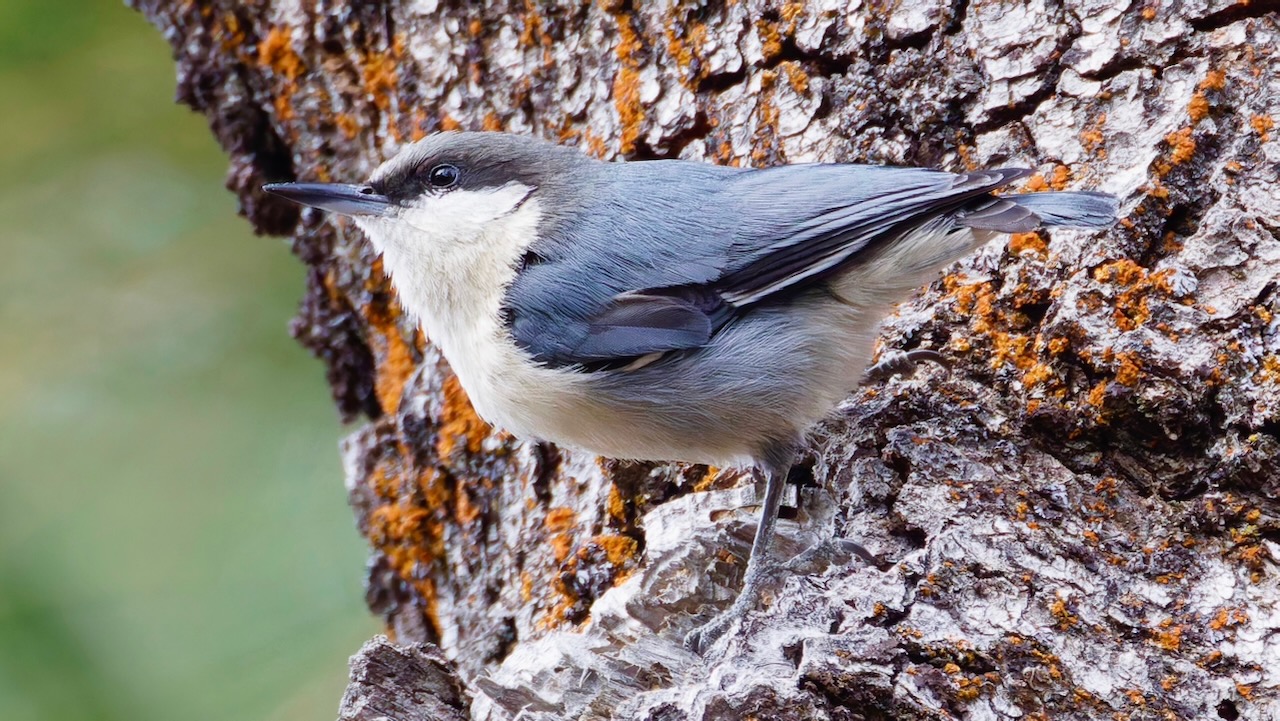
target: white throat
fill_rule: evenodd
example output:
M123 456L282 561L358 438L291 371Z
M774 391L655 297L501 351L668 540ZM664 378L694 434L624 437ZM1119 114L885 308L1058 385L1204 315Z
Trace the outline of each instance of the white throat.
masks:
M531 187L513 182L496 189L477 191L461 190L423 199L394 216L357 218L357 222L383 256L384 266L406 310L417 319L432 342L440 348L483 418L516 433L525 425L510 418L502 398L512 392L502 387L520 380L500 377L512 368L531 367L533 361L515 346L502 322L501 307L505 293L515 277L520 260L535 238L541 210Z

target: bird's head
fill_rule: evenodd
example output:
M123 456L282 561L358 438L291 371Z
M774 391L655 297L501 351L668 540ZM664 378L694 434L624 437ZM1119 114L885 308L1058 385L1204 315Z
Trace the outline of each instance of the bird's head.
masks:
M458 245L469 245L493 239L502 220L514 215L532 201L565 188L574 171L597 164L574 149L523 136L486 132L451 132L432 135L408 146L380 166L364 184L316 183L277 183L264 186L266 191L304 205L351 217L366 233L378 251L409 255L448 253ZM535 207L531 214L540 215L542 211Z

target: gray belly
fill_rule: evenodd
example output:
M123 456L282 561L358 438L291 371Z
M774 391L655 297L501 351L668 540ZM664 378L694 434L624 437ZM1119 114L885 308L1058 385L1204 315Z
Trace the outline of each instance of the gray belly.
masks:
M869 359L881 316L857 313L822 291L800 296L787 306L758 309L721 331L707 348L673 355L637 370L592 373L584 388L603 415L599 428L608 425L611 449L592 449L603 454L621 457L727 464L744 462L772 444L797 442L810 425L828 415L857 385Z

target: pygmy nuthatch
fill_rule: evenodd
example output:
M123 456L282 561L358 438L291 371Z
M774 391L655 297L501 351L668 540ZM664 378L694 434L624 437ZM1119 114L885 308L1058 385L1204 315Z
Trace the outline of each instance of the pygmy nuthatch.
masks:
M807 430L857 387L871 358L880 320L943 267L1000 233L1025 232L1044 226L1105 227L1113 222L1118 205L1112 196L1082 191L996 196L992 192L1029 173L1005 168L956 174L934 170L843 164L806 164L751 170L674 160L609 164L541 140L498 133L441 133L411 144L381 166L364 185L279 183L264 189L305 205L351 216L379 252L402 302L445 356L482 418L522 438L546 440L614 458L754 465L767 479L763 508L741 592L729 610L687 636L687 645L701 652L756 602L786 476Z

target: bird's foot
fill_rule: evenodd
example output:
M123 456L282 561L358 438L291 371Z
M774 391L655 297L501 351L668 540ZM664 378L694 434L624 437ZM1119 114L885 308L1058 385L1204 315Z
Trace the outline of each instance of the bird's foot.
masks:
M793 574L802 575L814 572L812 566L819 561L844 564L856 557L868 565L884 570L893 567L891 563L874 554L857 542L844 538L831 538L820 542L793 557L782 565L783 569Z
M747 606L740 607L736 602L729 609L718 615L710 621L688 633L685 637L683 643L685 649L701 656L718 640L723 636L729 628L747 612Z
M949 367L945 358L940 352L930 349L913 349L909 351L892 350L886 351L882 355L881 360L866 370L863 376L863 383L869 383L883 381L896 374L910 371L918 362L927 361L938 363L944 367Z
M762 559L751 559L759 563L748 572L741 590L738 596L730 607L706 623L687 634L684 639L684 647L693 652L702 655L738 621L755 608L761 596L762 588L783 569L781 565Z

